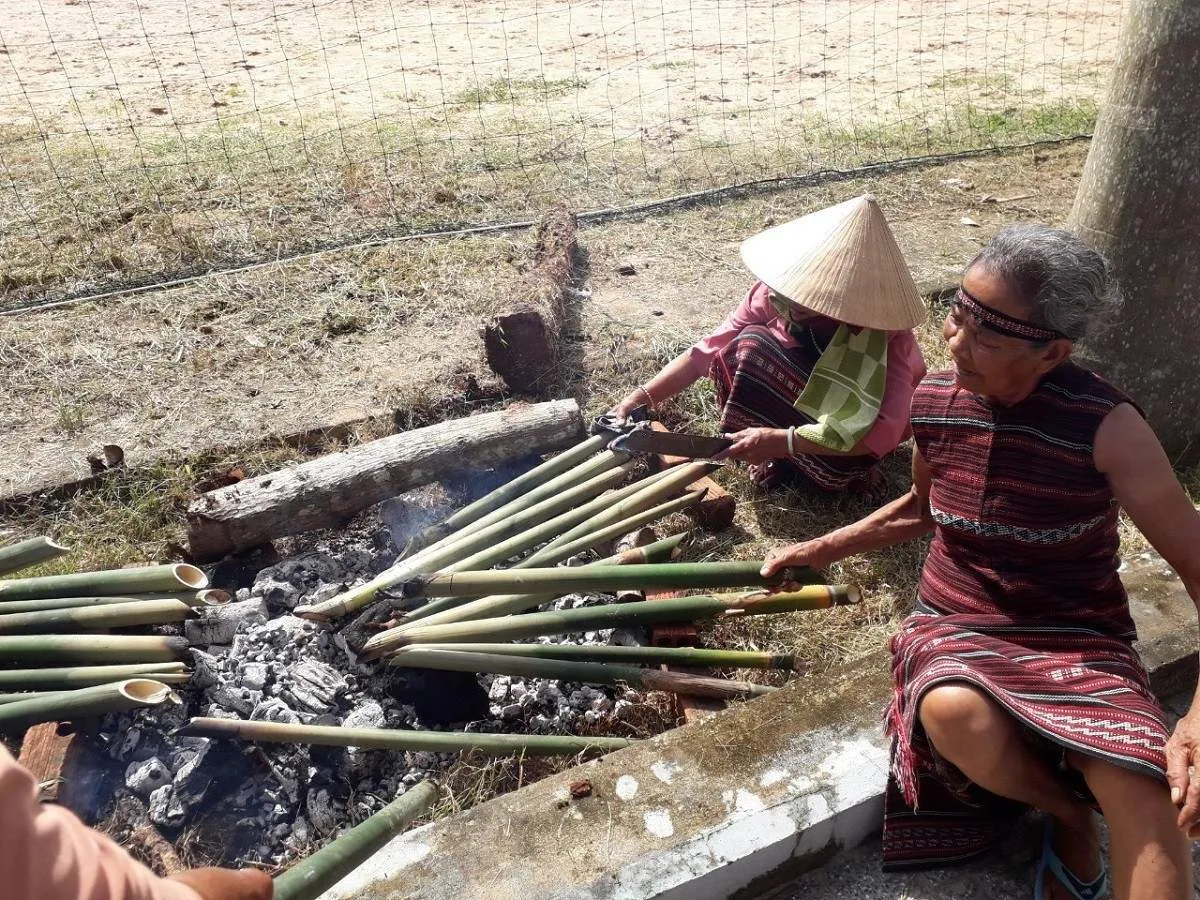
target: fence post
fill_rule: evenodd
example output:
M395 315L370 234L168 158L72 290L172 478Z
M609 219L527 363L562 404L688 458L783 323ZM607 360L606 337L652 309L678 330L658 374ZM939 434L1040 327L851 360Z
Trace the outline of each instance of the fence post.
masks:
M1181 463L1200 460L1200 267L1197 243L1200 223L1200 0L1131 0L1115 67L1068 225L1111 258L1128 300L1118 324L1084 351L1088 361L1131 395L1141 405L1170 455Z

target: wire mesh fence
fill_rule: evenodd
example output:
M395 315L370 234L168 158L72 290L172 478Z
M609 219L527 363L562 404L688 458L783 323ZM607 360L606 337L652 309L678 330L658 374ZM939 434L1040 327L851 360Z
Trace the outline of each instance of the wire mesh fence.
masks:
M0 309L96 293L369 239L526 218L553 204L596 211L753 180L1082 135L1088 133L1116 49L1121 0L498 0L245 0L237 4L124 0L0 0Z

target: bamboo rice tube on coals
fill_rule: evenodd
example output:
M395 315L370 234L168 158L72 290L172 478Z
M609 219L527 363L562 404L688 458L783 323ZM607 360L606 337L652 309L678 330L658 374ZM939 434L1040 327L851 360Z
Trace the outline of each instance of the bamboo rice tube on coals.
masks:
M192 607L220 606L230 602L231 596L227 591L212 589L205 589L200 591L182 592L165 592L153 594L82 597L64 597L17 601L0 602L0 615L25 612L30 612L129 603L153 600L174 600L183 602Z
M11 693L0 693L0 705L31 699L44 699L71 694L85 686L79 685L74 687L57 690L45 691L31 691ZM149 675L144 677L165 685L180 685L188 683L191 678L190 674L180 674L167 673ZM102 680L92 687L128 680L128 676L124 678L114 678Z
M274 879L273 900L314 900L356 868L399 833L414 820L425 813L438 795L438 788L431 781L422 781L361 823L347 831L308 858L300 861Z
M371 602L378 591L404 581L422 572L437 571L484 548L490 547L558 515L576 504L597 496L624 478L635 464L629 461L616 468L602 473L565 492L537 503L487 527L462 536L456 536L405 559L369 581L316 605L295 608L295 615L320 620L341 616Z
M556 598L556 593L534 593L489 596L463 602L465 598L443 598L429 603L409 615L402 624L381 634L401 633L411 628L438 623L500 616L533 608ZM677 555L679 546L687 535L686 531L642 547L636 547L586 566L627 565L667 562Z
M20 669L0 669L0 690L60 690L73 689L141 677L172 684L181 682L173 679L188 679L192 674L184 662L165 662L161 663L139 663L118 665Z
M36 565L58 557L68 552L67 548L42 535L0 548L0 576Z
M214 718L195 718L174 733L180 736L223 738L238 738L255 741L407 751L451 752L474 749L491 756L533 755L575 755L581 753L602 753L627 747L635 742L623 738L567 735L536 735L425 731L302 725Z
M173 623L196 617L197 611L184 602L176 600L147 600L124 603L86 607L77 607L0 615L0 634L42 634Z
M725 699L763 695L776 689L767 686L717 678L609 662L591 662L484 653L439 650L416 646L401 649L389 659L392 666L488 674L512 675L596 684L626 684L650 690L661 690L686 695Z
M861 596L854 586L832 585L810 585L796 591L772 594L762 593L715 596L701 595L582 608L431 625L422 624L403 632L394 629L373 637L363 648L364 658L372 659L409 644L505 641L637 625L693 621L725 615L751 615L814 610L857 603Z
M161 704L169 699L179 700L167 685L148 679L131 679L125 681L65 692L56 692L47 696L0 705L0 731L12 733L42 722L55 721L68 721Z
M202 570L189 564L175 564L137 568L108 570L0 581L0 601L28 600L72 596L118 595L201 590L208 586L208 580Z
M188 652L188 643L185 638L133 635L0 635L0 668L17 663L31 662L41 664L68 663L151 663L185 660Z
M420 649L466 652L498 655L596 662L618 662L656 665L660 664L699 668L742 668L795 670L795 654L688 647L675 647L540 643L438 643L418 645ZM404 664L396 661L417 647L411 646L401 650L391 658L395 666Z

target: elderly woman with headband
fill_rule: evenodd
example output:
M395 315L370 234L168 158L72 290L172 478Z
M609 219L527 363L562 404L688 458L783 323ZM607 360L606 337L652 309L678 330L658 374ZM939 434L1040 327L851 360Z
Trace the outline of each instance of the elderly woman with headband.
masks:
M706 375L713 379L721 409L720 428L737 441L725 455L750 463L760 481L769 485L783 479L833 492L870 487L878 461L908 437L908 407L914 389L926 370L911 330L927 318L924 306L876 199L866 195L770 229L743 242L741 256L758 281L721 327L668 364L652 380L630 392L612 411L623 418L639 407L655 408Z
M1119 307L1120 297L1104 258L1066 231L1019 225L1000 232L967 269L943 327L954 368L925 377L912 399L913 487L908 494L852 525L770 554L765 572L787 565L829 566L838 559L934 534L921 574L916 608L891 642L895 694L887 716L894 744L883 844L886 866L907 867L968 860L1000 837L1014 812L1032 806L1048 814L1034 896L1091 900L1111 894L1120 900L1181 900L1192 897L1189 837L1200 833L1200 780L1189 777L1189 766L1200 772L1200 703L1170 733L1132 643L1136 636L1119 570L1118 512L1121 508L1179 574L1192 599L1200 602L1200 520L1152 430L1130 398L1071 359L1075 344ZM1093 813L1098 808L1108 825L1112 872L1102 859Z

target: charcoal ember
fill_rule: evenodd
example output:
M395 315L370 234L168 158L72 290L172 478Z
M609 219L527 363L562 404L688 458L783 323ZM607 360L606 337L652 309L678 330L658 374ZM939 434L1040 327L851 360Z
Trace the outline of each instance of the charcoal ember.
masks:
M219 645L230 644L236 634L253 624L267 623L269 612L265 603L260 599L252 599L247 601L230 603L221 606L201 608L200 618L189 620L184 623L185 636L191 644L208 645Z
M253 662L242 666L238 673L240 685L252 691L261 691L265 688L269 675L269 669L267 663Z
M168 784L153 791L149 798L149 818L156 825L169 828L177 828L183 825L187 816L187 810L176 795L173 784Z
M342 726L348 728L382 728L385 721L385 713L381 705L377 700L369 699L356 706L342 721Z
M256 646L268 646L276 649L293 648L306 645L319 630L319 626L308 620L289 615L285 615L271 620L252 632L252 644Z
M190 682L191 686L203 689L216 685L220 680L223 664L223 657L192 647L192 660L193 674Z
M310 791L306 803L306 813L308 821L317 832L328 835L340 828L346 821L346 806L344 802L338 799L326 788L320 788L314 791Z
M212 741L207 741L202 745L198 746L186 761L180 766L175 775L174 782L175 796L182 805L190 807L200 803L218 774L216 765L206 765L212 752Z
M207 752L212 743L212 739L203 737L195 737L177 736L172 738L172 744L170 748L168 762L172 771L178 773L182 767L196 756Z
M446 725L482 719L488 716L488 698L476 676L470 673L415 669L409 669L405 671L406 690L418 719L428 725Z
M267 698L260 701L250 714L250 719L256 721L267 721L288 724L298 724L302 721L300 716L279 698Z
M164 762L156 756L144 761L131 763L127 768L125 774L125 784L128 789L146 801L155 790L171 784L173 779L172 772Z
M343 675L330 665L311 658L305 658L289 667L287 674L288 680L288 687L281 696L294 708L299 708L318 715L330 712L338 695L346 691L348 686Z
M261 691L255 691L230 683L222 683L205 693L211 703L224 709L231 710L244 716L250 715L253 710L262 697Z

